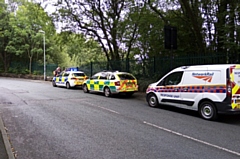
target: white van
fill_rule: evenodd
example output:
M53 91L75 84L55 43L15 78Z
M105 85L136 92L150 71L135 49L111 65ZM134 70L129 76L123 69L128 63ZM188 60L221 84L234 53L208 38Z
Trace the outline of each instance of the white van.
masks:
M160 104L173 106L193 110L198 111L201 116L205 119L210 120L216 120L219 113L226 114L235 114L240 113L240 64L222 64L220 65L207 65L185 66L180 67L173 70L168 73L164 76L157 82L149 85L146 91L147 96L146 97L148 103L150 107L156 107Z

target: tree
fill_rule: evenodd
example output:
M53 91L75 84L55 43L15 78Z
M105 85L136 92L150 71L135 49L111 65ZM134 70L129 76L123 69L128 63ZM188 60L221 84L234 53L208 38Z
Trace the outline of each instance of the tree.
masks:
M7 72L8 68L9 68L11 56L5 49L8 43L11 33L11 28L9 24L9 16L10 14L8 10L7 9L7 5L3 2L5 1L1 1L0 4L0 58L2 62L3 66L4 72Z
M86 39L83 34L81 34L73 33L69 31L65 31L58 34L57 35L55 41L59 49L58 49L61 54L65 53L68 57L69 58L68 62L63 62L65 63L61 65L68 67L69 66L80 66L85 64L91 62L102 60L104 61L104 55L99 45L95 40L91 39Z
M10 19L10 24L13 29L12 32L13 35L6 48L7 51L15 55L23 58L26 57L29 59L29 73L31 74L31 70L32 62L35 55L36 57L35 61L37 61L39 57L38 55L43 53L42 45L42 36L39 32L39 30L45 30L45 36L49 33L51 33L54 27L53 26L51 20L40 6L40 5L29 2L27 2L17 8L16 16L13 12Z
M119 50L127 50L132 46L129 42L125 47L127 48L121 48L123 40L123 36L122 31L126 29L129 26L125 23L123 23L124 17L129 13L129 9L133 5L134 1L132 0L102 0L96 1L88 0L80 1L82 0L77 0L71 4L68 0L64 0L57 3L58 11L54 14L56 19L65 23L65 29L69 29L74 32L81 32L88 36L92 37L93 39L98 41L102 48L108 61L120 60L121 58ZM132 36L136 36L133 33Z
M181 50L192 54L195 53L200 54L212 53L216 52L223 53L238 52L239 48L239 8L239 1L235 0L230 1L226 0L221 0L217 1L211 0L190 1L186 0L168 0L164 1L152 0L145 0L153 11L159 15L159 21L163 21L167 24L175 24L178 28L178 30L182 33L178 35L178 41L185 45L181 45ZM171 12L173 13L171 17L169 17L170 13L169 6L173 6Z

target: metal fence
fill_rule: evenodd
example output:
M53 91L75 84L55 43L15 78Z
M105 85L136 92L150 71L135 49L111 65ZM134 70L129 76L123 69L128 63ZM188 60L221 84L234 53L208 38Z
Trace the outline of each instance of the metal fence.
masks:
M9 73L26 74L30 73L29 72L29 63L19 62L11 62L9 70ZM32 63L31 68L31 73L37 75L43 75L44 73L44 65L42 64L36 63ZM57 67L59 65L55 64L46 64L46 75L48 76L52 76L53 74L53 72Z
M81 66L77 66L89 76L91 76L96 73L103 70L116 70L130 72L138 78L147 79L157 79L159 78L174 68L181 66L192 65L215 64L238 63L239 59L238 54L234 54L220 53L216 54L212 54L193 56L194 55L188 56L176 56L172 57L168 56L164 57L153 57L145 59L141 59L131 60L127 59L116 61L103 62L99 61L95 62L91 62ZM14 70L28 70L30 64L24 63L11 63L10 68ZM33 63L32 66L32 74L36 74L40 75L43 74L43 64ZM52 72L55 70L58 65L56 64L46 64L46 76L53 76ZM64 65L60 67L64 69Z
M119 61L99 62L92 62L88 64L80 66L78 67L82 70L87 74L91 76L92 75L97 72L104 70L116 70L129 72L133 74L138 78L157 78L157 79L165 74L174 68L181 66L192 65L213 64L239 63L238 62L238 56L236 56L224 53L220 53L216 54L212 54L193 56L189 56L161 57L155 57L139 60L140 59L132 60L127 59Z

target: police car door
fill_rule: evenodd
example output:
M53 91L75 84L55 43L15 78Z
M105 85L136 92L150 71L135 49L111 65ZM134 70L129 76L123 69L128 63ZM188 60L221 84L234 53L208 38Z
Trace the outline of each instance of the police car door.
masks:
M69 79L68 78L70 73L69 72L65 72L62 77L62 85L65 86L66 86L66 84Z
M58 86L62 86L62 79L63 73L60 73L56 78L56 85Z
M89 90L94 91L99 91L97 89L98 83L98 79L100 75L98 72L97 74L93 75L90 79L90 86Z
M181 84L182 79L183 71L177 71L179 72L174 72L168 75L158 83L157 88L158 86L158 92L155 94L158 94L158 97L159 103L169 105L178 105L181 101L181 90L179 85Z

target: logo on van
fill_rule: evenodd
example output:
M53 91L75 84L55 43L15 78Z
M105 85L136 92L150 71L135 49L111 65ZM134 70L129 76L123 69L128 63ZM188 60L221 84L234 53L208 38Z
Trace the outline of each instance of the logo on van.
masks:
M211 82L212 78L214 74L214 73L207 72L205 73L192 73L192 76L196 78L201 79L208 82Z

